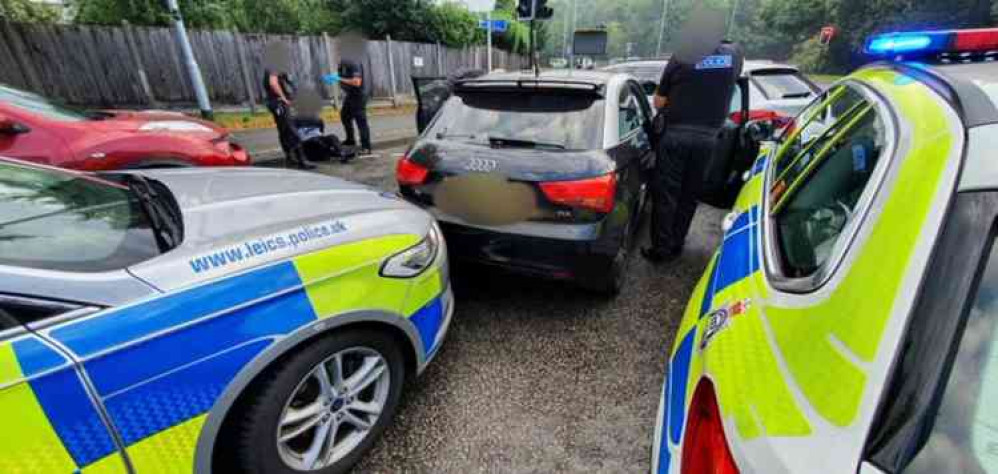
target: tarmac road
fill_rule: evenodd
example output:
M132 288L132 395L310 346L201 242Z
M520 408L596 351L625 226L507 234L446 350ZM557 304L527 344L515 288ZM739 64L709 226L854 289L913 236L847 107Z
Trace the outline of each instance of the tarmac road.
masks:
M393 425L355 471L365 473L571 472L648 473L655 418L667 354L689 295L720 239L722 211L703 207L697 215L684 257L674 264L654 268L635 252L631 255L628 284L618 299L606 300L565 285L506 275L475 267L457 266L453 273L457 308L448 336L435 361L409 389ZM404 150L395 148L378 156L346 165L323 165L319 171L394 191L394 155ZM639 245L648 242L645 230Z

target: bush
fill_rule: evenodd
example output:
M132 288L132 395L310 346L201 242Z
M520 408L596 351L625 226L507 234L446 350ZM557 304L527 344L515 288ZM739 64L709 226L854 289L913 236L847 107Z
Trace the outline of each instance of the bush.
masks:
M800 68L803 72L810 73L826 73L826 74L838 72L836 67L833 66L833 62L827 46L821 44L818 38L813 38L794 46L791 56L790 62Z

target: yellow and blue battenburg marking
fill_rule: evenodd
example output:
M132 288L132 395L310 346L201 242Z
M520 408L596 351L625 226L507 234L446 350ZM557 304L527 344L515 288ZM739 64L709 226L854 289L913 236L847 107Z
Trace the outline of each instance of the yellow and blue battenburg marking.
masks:
M721 247L711 264L705 280L701 281L694 295L701 294L698 306L698 319L705 318L715 304L715 296L736 284L745 280L760 270L761 261L759 253L760 231L760 211L757 205L738 216L729 230L725 233ZM689 383L697 333L699 325L692 325L678 342L667 368L663 419L659 421L663 426L659 450L659 460L658 473L667 474L671 464L670 441L673 446L680 445L685 424L685 405L690 390ZM758 160L753 169L753 177L765 169L765 158Z
M438 337L445 317L442 296L445 289L437 267L411 281L379 278L380 259L418 242L417 236L393 236L345 245L348 249L318 252L127 307L111 310L54 329L46 335L79 360L137 472L189 471L193 469L195 445L208 411L242 368L278 340L310 322L354 310L381 308L408 318L418 331L427 359L438 348ZM4 379L0 377L0 408L19 410L6 416L21 417L18 426L37 421L50 427L51 435L0 447L0 472L72 472L82 468L121 464L116 445L87 393L83 378L66 356L33 336L0 347L0 375L28 380L25 385L4 388ZM9 449L27 443L55 445L60 449L43 454L38 447L21 455ZM24 455L57 457L57 450L68 454L59 464L41 466ZM14 434L5 421L4 437L27 436L41 429Z

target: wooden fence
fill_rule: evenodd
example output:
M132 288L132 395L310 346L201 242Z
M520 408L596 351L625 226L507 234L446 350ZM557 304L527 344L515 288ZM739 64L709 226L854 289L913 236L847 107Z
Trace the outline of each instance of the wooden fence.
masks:
M195 94L171 29L150 27L103 27L68 25L17 24L0 21L0 83L42 94L70 104L105 107L188 106L196 102ZM247 34L219 31L190 30L190 41L213 105L239 105L259 103L262 95L263 49L275 40L287 44L292 52L292 68L300 87L315 87L325 99L333 99L335 88L322 85L321 76L334 70L338 62L336 37ZM437 76L464 67L486 67L486 47L455 49L433 44L386 41L367 41L366 67L373 97L385 98L413 94L411 76ZM527 67L527 58L494 49L493 55L494 67L512 70Z

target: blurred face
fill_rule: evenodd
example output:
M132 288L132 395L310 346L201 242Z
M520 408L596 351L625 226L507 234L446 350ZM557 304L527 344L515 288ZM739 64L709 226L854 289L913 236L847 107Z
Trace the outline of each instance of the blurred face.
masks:
M719 10L713 10L699 5L692 13L679 32L679 44L675 52L674 58L685 64L694 64L700 62L705 56L712 54L724 37L726 24L726 14Z
M264 48L264 64L266 68L272 71L289 72L291 68L290 53L290 47L286 44L278 42L271 42Z

